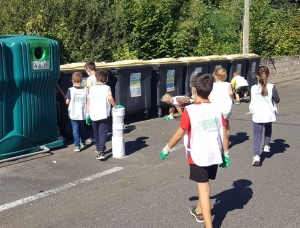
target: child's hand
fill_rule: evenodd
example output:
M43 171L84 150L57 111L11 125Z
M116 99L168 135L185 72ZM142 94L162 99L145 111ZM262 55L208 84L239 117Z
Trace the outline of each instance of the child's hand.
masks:
M169 153L171 149L172 148L167 147L169 146L167 145L161 150L160 155L162 160L164 160L167 156Z
M221 164L220 165L221 168L228 168L230 165L229 151L224 151L224 155L223 153L222 156L223 163Z
M90 115L87 115L86 118L86 123L89 127L90 126L91 118L90 120Z
M173 120L175 118L171 115L167 115L169 116L166 116L162 119L167 120Z

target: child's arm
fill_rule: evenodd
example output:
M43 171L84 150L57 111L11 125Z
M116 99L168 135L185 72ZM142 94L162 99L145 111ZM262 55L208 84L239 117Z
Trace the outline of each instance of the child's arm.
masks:
M112 95L113 94L108 94L108 100L113 107L116 107L116 104L114 99Z
M69 105L71 99L70 94L70 90L69 88L65 97L66 100L65 101L66 104Z
M181 116L182 116L183 113L181 107L179 106L175 106L176 109Z

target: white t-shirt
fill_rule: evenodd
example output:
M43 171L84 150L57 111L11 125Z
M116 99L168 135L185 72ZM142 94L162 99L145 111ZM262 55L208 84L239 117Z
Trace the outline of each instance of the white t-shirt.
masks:
M186 110L190 121L190 133L187 129L184 138L184 144L186 148L187 158L190 161L199 166L209 166L222 163L223 141L223 124L222 115L220 111L217 106L211 103L203 103L199 104L193 104L186 106Z
M87 79L87 88L88 88L98 83L97 82L95 75L90 75Z
M86 88L82 87L70 87L68 91L66 96L70 101L68 108L68 110L69 116L71 120L85 120L86 116L86 108L87 96L88 94Z
M209 96L209 100L214 104L215 104L219 107L221 111L224 115L228 115L231 112L232 108L232 100L229 94L229 92L228 88L232 86L231 85L229 82L215 82L213 85L213 89Z
M272 90L274 85L272 84L267 84L268 96L263 96L261 95L261 91L262 89L260 84L256 85L251 86L251 100L249 105L249 109L252 114L252 118L253 122L258 123L263 123L274 122L276 121L275 108L273 105L272 100Z
M89 106L89 114L92 121L95 121L105 119L110 116L111 106L111 105L108 99L108 95L111 94L111 89L108 85L102 84L94 84L96 85L90 87L89 94L88 96L90 101Z

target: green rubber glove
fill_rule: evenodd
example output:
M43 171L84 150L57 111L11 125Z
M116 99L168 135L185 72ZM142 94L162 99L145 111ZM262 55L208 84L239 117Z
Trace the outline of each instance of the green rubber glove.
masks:
M117 105L116 108L124 108L124 106L122 105Z
M160 155L161 159L164 160L167 156L169 153L171 149L172 148L167 147L169 146L167 145L161 150Z
M171 115L167 115L169 116L166 116L162 119L167 120L173 120L175 118Z
M90 115L87 115L86 118L86 123L89 127L91 122Z
M230 166L230 162L229 151L224 151L224 155L223 153L222 156L223 163L221 164L220 165L221 168L228 168Z

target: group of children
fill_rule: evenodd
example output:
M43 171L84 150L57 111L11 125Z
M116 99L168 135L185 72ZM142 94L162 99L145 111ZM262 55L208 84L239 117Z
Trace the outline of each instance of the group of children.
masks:
M79 152L86 147L86 141L85 124L92 125L93 134L95 141L96 149L95 153L97 154L96 159L103 160L105 159L106 142L109 126L109 119L111 107L117 108L117 107L111 92L111 88L106 84L108 76L107 72L103 70L96 70L95 63L93 62L89 62L85 64L85 71L89 76L87 80L87 89L81 85L83 75L79 72L74 72L72 75L72 80L73 86L68 89L65 102L68 106L68 113L71 120L73 134L75 147L73 151Z
M194 216L197 222L205 223L205 228L212 228L211 208L210 199L210 187L209 180L215 180L218 167L226 168L230 166L229 149L229 118L231 114L233 99L234 100L232 83L225 82L227 75L225 68L220 68L214 71L214 75L197 73L192 80L192 93L194 97L193 104L187 104L184 109L178 130L176 132L160 153L161 159L164 160L174 146L183 138L186 151L186 155L190 170L190 179L197 182L199 198L197 206L191 207L189 210L192 216ZM277 109L275 103L280 101L275 85L267 83L270 74L269 69L265 66L260 66L256 73L258 84L251 87L251 99L249 109L252 114L254 139L253 141L254 155L252 162L252 166L260 166L261 141L263 129L265 128L263 152L270 152L270 140L272 132L272 122L276 121ZM243 92L245 92L240 84L236 74L234 83L239 85L239 89Z

